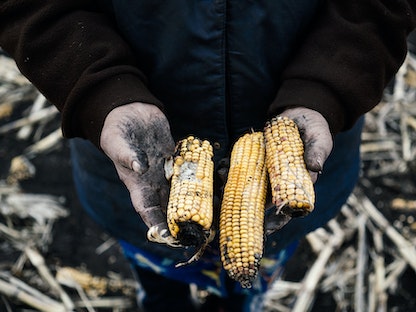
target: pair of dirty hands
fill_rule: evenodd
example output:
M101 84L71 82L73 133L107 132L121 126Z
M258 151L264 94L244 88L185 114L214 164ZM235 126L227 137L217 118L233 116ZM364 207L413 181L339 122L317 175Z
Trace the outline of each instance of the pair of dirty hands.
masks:
M170 236L166 219L166 208L169 192L169 183L166 179L164 172L164 160L172 155L175 147L175 143L172 137L168 121L163 112L155 105L141 103L131 103L114 109L106 116L100 139L101 148L114 164L120 178L129 191L134 208L151 231L152 239L175 247L178 243ZM302 107L294 107L286 110L281 114L294 120L298 126L305 148L305 162L314 182L331 150L333 145L332 137L327 122L321 114L313 110ZM290 217L281 216L271 213L266 219L266 233L269 234L274 232L290 221Z

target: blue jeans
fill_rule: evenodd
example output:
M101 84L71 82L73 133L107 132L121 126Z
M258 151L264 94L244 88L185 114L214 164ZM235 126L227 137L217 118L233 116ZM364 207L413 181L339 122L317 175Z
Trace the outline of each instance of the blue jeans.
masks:
M174 249L147 241L146 236L147 228L136 213L130 201L129 194L125 187L120 181L112 163L106 156L87 141L80 139L72 139L70 143L74 178L75 184L80 201L86 210L98 224L120 241L126 256L134 267L152 271L171 280L177 280L183 283L195 283L201 287L205 286L213 292L224 296L230 294L230 287L224 287L229 282L224 272L218 269L219 258L217 250L213 248L206 251L203 259L196 263L180 268L175 268L175 263L188 259L189 255L182 249ZM324 225L331 219L336 216L352 191L359 177L360 165L359 148L363 119L362 117L352 129L336 136L334 143L334 148L324 166L323 172L315 185L316 195L315 210L306 217L294 219L278 232L267 237L266 241L265 258L273 259L275 264L261 270L265 280L277 269L282 267L288 258L292 255L299 240L309 232ZM215 271L218 277L214 277L210 274L202 274L202 272ZM266 288L260 287L256 292L262 292Z

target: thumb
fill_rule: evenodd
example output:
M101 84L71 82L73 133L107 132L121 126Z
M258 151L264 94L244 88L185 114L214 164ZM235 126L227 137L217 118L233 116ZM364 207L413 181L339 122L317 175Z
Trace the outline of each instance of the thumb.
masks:
M141 149L137 147L133 150L134 154L130 166L133 171L139 174L143 174L148 171L149 167L149 163L148 158L146 152Z
M312 177L316 179L317 173L321 172L325 162L332 150L333 146L333 139L327 121L319 112L302 107L296 107L285 110L281 115L291 118L297 125L304 144L304 157L307 168L311 173Z
M308 130L302 138L304 142L304 150L305 148L304 156L305 162L307 166L308 170L315 172L322 172L324 163L331 152L333 145L333 141L331 133L330 134L329 129L321 126L317 126L311 125Z

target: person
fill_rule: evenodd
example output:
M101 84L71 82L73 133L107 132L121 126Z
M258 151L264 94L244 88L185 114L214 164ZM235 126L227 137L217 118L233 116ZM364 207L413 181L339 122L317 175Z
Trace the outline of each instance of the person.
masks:
M0 3L0 46L13 57L22 73L61 111L63 133L70 141L74 179L80 200L91 216L119 241L140 282L140 301L145 311L163 311L168 310L192 311L196 309L190 295L189 284L194 284L212 294L207 301L209 311L260 311L261 297L305 234L323 225L337 214L351 192L359 176L359 146L364 114L377 105L387 84L401 65L406 54L406 37L416 25L416 3L411 0L352 0L348 1L288 0L228 1L223 0L81 1L15 1L7 0ZM163 173L163 161L173 153L175 142L191 134L210 141L214 145L216 208L221 197L220 171L227 167L227 157L234 142L249 129L262 129L267 120L279 114L293 118L298 123L305 146L305 161L315 183L316 208L308 217L289 220L268 212L266 219L267 234L264 257L258 278L251 289L243 289L227 278L219 263L217 239L213 241L199 261L177 269L175 264L188 258L191 250L149 242L146 238L147 229L154 226L168 242L165 211L169 185Z

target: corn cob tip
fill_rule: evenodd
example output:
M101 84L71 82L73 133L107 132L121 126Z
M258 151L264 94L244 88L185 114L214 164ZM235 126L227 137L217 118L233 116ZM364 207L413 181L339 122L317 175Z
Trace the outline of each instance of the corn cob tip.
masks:
M308 215L313 209L313 206L312 206L305 204L304 203L303 207L299 208L296 206L291 206L286 203L282 203L280 207L281 207L280 211L284 214L289 216L293 218L303 217Z
M235 259L228 259L227 260L228 256L223 256L223 260L224 268L227 272L228 276L232 279L240 283L242 288L251 288L253 282L257 277L259 269L261 258L262 260L262 253L257 253L253 256L250 256L245 259L241 259L241 262L235 262ZM263 242L260 243L263 244Z
M178 227L179 229L177 233L177 238L181 243L182 245L187 246L192 246L199 247L204 245L210 233L206 233L207 231L203 229L201 225L195 222L189 221L183 222L177 222Z

